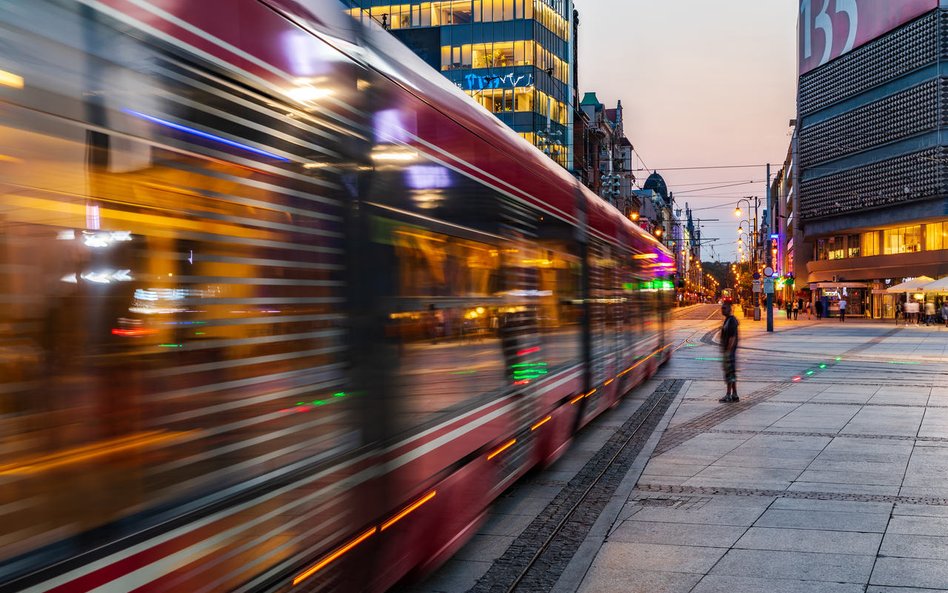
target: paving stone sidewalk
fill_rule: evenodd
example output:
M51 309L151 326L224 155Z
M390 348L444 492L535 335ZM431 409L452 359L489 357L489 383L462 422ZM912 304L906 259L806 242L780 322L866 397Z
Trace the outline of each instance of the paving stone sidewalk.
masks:
M854 321L778 321L776 334L765 334L762 322L741 321L740 404L721 404L717 400L724 393L716 344L689 343L657 377L688 379L669 425L622 510L587 567L578 590L583 592L724 593L866 592L948 591L948 330Z

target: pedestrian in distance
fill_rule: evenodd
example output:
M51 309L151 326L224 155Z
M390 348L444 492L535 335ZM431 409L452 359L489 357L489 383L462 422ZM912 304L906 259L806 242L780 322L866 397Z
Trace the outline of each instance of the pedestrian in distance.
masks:
M903 305L900 299L899 301L896 302L895 313L895 322L898 326L900 318L904 317L903 312Z
M812 303L808 301L807 301L804 306L805 308L805 312L807 320L811 320L812 307Z
M946 301L942 304L941 311L942 322L943 321L946 328L948 328L948 301Z
M786 314L787 320L791 319L792 311L792 306L791 301L788 300L785 305Z
M798 302L794 302L793 305L793 311L792 309L793 314L793 318L794 320L798 320L799 310L799 306Z
M722 402L738 402L739 398L736 389L736 352L738 344L738 321L732 314L732 308L730 302L726 302L721 305L724 318L721 330L721 344L724 378L727 388L726 395L718 401Z
M845 322L846 310L848 304L845 298L841 298L839 302L839 308L840 322Z
M822 303L819 299L815 303L815 308L816 316L817 320L821 320L823 315L823 310Z
M935 323L935 319L936 311L934 302L929 300L925 304L925 326L931 325Z

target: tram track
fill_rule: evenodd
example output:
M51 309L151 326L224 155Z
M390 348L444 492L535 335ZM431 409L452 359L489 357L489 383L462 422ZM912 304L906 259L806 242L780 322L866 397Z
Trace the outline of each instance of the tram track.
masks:
M577 473L468 593L513 593L517 591L544 592L553 588L623 479L686 381L678 379L669 379L662 382L628 420Z

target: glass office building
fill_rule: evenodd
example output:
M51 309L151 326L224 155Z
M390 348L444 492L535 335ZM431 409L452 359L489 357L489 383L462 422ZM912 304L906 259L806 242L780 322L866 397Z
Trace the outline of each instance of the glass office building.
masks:
M350 13L357 18L370 19L387 28L417 54L523 137L534 144L567 169L572 169L572 129L574 30L572 24L573 0L458 0L394 4L385 0L349 0Z

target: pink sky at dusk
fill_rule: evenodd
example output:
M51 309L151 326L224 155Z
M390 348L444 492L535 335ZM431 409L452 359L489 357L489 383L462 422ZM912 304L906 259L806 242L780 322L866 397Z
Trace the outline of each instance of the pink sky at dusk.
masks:
M704 208L727 203L726 207L696 211L695 217L720 218L721 222L704 222L704 238L721 237L714 250L703 248L702 259L732 260L735 256L737 233L733 202L744 196L766 197L766 172L763 163L771 162L774 173L781 167L790 143L789 119L795 117L796 69L796 33L798 2L792 0L574 0L580 13L579 80L580 97L591 90L610 108L621 98L625 115L625 132L649 168L658 168L676 197L676 207ZM759 164L760 168L686 171L664 171L660 168ZM757 183L722 189L701 189L705 187L751 181ZM635 172L641 184L649 173Z

